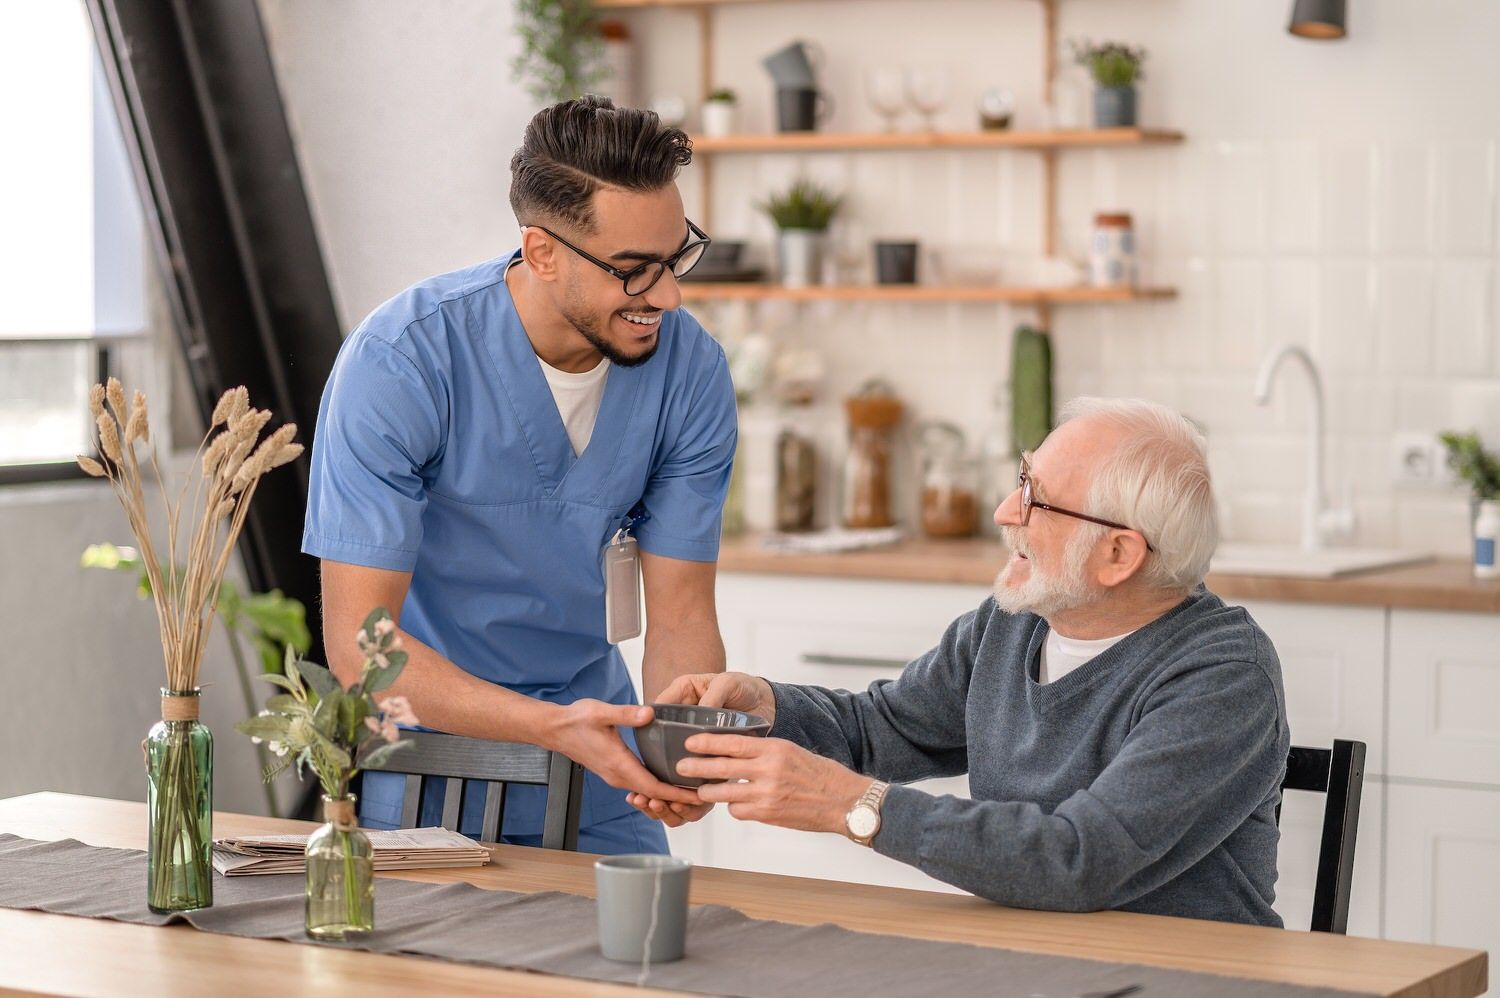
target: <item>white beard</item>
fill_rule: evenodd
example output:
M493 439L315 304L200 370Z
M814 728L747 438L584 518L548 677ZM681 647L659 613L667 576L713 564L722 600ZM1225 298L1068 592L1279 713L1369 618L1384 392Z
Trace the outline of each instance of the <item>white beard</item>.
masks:
M1045 575L1031 556L1022 531L1013 527L1002 527L1003 539L1008 549L1027 556L1030 567L1030 577L1017 588L1007 585L1015 561L1009 562L996 579L993 590L997 608L1010 613L1032 613L1045 618L1086 605L1094 601L1095 593L1086 576L1086 563L1098 535L1083 524L1065 546L1062 570L1056 575Z

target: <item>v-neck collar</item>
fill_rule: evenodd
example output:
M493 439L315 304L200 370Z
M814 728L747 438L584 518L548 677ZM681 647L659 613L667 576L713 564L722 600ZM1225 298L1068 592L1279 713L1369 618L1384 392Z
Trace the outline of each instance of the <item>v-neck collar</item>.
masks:
M542 497L589 502L598 497L619 455L627 423L634 409L644 366L629 368L611 364L592 436L583 453L575 456L555 400L504 278L521 254L516 250L502 269L503 311L495 328L484 330L483 335L493 363L530 450Z

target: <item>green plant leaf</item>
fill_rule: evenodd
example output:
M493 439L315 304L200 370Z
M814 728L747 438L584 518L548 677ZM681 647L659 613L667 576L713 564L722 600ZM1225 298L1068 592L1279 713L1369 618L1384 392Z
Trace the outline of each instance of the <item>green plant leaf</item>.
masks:
M299 673L305 684L317 693L319 697L325 697L336 691L342 692L342 686L326 666L306 660L300 660L298 666Z
M236 722L234 727L243 734L265 740L286 741L292 723L289 718L279 715L261 715Z
M362 690L363 694L369 695L389 687L395 682L404 667L404 661L400 664L393 663L385 668L376 668L369 670L363 681Z
M304 692L301 687L293 683L288 677L275 673L266 673L261 676L262 679L280 688L285 689L295 694Z
M385 743L369 751L360 763L361 768L375 768L385 764L394 753L413 743L402 741L398 741L394 743Z
M303 704L290 694L278 694L270 697L265 704L267 709L278 712L289 712L300 711L304 709Z

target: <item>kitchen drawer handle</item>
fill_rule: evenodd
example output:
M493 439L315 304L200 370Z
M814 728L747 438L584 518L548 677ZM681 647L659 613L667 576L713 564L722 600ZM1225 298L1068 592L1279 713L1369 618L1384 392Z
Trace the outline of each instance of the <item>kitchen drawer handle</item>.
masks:
M801 657L804 664L812 664L901 670L909 663L906 659L814 653L804 653Z

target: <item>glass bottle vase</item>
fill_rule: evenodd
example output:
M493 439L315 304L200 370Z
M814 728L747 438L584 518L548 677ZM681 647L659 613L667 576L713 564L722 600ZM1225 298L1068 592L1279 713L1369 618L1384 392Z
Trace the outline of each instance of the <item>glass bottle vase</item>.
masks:
M213 901L212 834L212 735L198 720L200 690L178 691L161 690L162 719L151 728L143 744L148 781L148 908L159 913L186 911L210 907Z
M355 798L351 794L336 799L325 795L323 799L325 823L310 835L306 847L306 891L305 928L308 935L318 940L340 940L370 932L374 927L374 885L373 850L369 839L357 826L355 819Z

